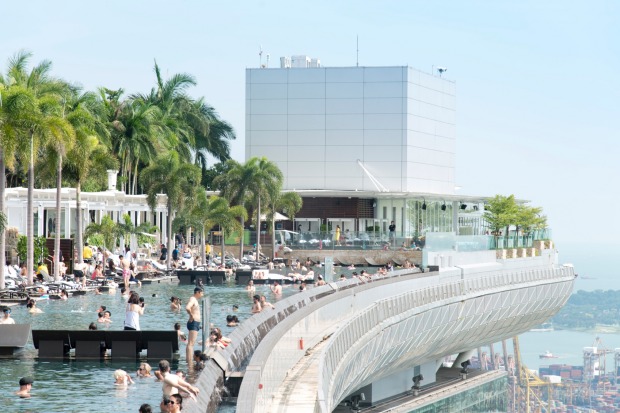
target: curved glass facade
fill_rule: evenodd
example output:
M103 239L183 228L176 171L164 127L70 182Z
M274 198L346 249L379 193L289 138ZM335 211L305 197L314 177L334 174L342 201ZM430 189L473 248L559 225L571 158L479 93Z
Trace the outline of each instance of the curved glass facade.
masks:
M456 413L479 413L506 412L508 407L508 384L507 375L491 381L471 389L460 392L454 395L437 401L431 404L410 411L410 413L443 413L447 412Z

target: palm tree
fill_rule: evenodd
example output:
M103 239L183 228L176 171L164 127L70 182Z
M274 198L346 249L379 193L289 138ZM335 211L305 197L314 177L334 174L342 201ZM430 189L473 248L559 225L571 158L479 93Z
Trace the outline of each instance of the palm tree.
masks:
M233 160L228 160L226 164L227 173L217 176L213 182L213 186L221 188L221 195L229 201L231 205L244 206L250 199L255 182L254 177L256 172L254 163L249 163L241 164ZM239 257L243 257L243 247L244 241L242 232L240 240L240 246ZM241 217L240 224L242 228L246 228L244 224L247 218Z
M267 216L269 222L270 222L272 238L272 259L275 258L276 247L275 240L275 213L279 211L285 212L288 216L290 220L294 222L295 215L301 210L303 203L301 196L295 192L280 193L277 194L276 198L272 200L272 206Z
M142 171L141 178L141 183L145 189L147 194L147 203L153 211L156 206L158 194L163 193L167 195L168 229L167 227L168 245L168 250L172 252L172 242L173 238L172 229L172 222L177 212L182 210L187 200L192 198L200 182L200 170L194 165L183 163L179 160L179 155L175 152L170 152L160 156L152 164ZM167 265L170 267L171 254L168 254L168 260Z
M228 123L220 119L214 109L201 98L197 100L193 99L186 93L187 89L197 84L193 76L185 73L175 74L165 81L162 77L159 66L155 61L154 70L156 77L156 87L147 95L133 95L132 98L158 107L161 112L161 123L167 137L166 142L177 151L183 160L194 163L206 169L207 158L209 154L222 162L230 158L230 149L228 140L235 139L234 131Z
M90 236L99 235L103 238L103 248L107 250L113 250L116 244L117 238L121 236L121 229L109 215L104 215L101 220L101 223L92 223L87 226L84 231L84 236L87 240Z
M240 164L234 161L228 161L229 172L224 175L219 176L214 181L214 185L222 188L222 195L230 200L231 204L242 206L250 202L253 205L256 216L257 240L257 258L259 257L260 243L261 201L266 202L268 206L272 199L276 199L281 189L283 181L283 175L279 168L265 157L253 157L244 164ZM240 256L243 256L243 235L240 244ZM244 222L241 221L242 227Z
M103 102L97 95L91 92L87 92L81 95L75 94L69 103L69 113L67 117L76 132L75 143L67 153L65 165L65 175L76 187L76 241L77 259L78 263L83 263L83 220L81 202L81 195L82 185L90 174L103 175L106 169L115 169L119 166L116 158L111 155L108 149L110 133L105 123L106 119Z
M260 234L261 212L261 201L264 200L267 205L279 196L283 182L283 175L280 169L275 164L264 157L259 158L254 157L247 162L255 165L256 174L254 175L253 197L256 203L257 235L257 260L260 256Z
M162 134L159 122L161 113L158 107L149 103L137 100L133 100L122 105L119 111L113 112L117 117L110 122L112 126L112 152L120 155L120 174L128 194L137 194L138 172L141 165L146 167L163 147L161 142Z
M29 73L26 69L31 54L26 52L19 52L10 61L4 83L15 92L15 101L6 105L12 109L7 115L7 121L15 127L16 134L19 138L18 153L28 162L22 162L28 166L27 236L27 262L28 282L32 284L34 243L33 229L34 225L33 202L35 154L38 154L38 148L48 141L59 140L71 129L62 118L61 111L62 107L61 103L63 94L66 90L66 83L50 77L51 62L44 61L33 67Z
M17 111L6 107L6 99L10 94L10 84L0 72L0 172L2 175L0 178L0 214L2 217L2 225L0 229L0 256L5 257L6 245L5 235L6 219L4 203L6 188L6 167L12 168L15 160L15 151L17 139L16 132L14 126L9 122L8 113ZM5 289L5 282L4 265L0 265L0 289ZM18 103L18 99L11 99L14 104Z
M65 117L65 109L62 107L62 117L57 118L58 123L58 127L61 132L56 135L56 139L49 141L47 155L48 161L53 161L46 163L50 165L55 163L57 166L55 175L56 177L56 220L54 240L54 280L57 281L60 279L60 266L59 268L60 255L61 203L62 175L63 158L69 149L73 146L75 139L75 131L72 125Z
M119 235L125 239L129 238L133 235L138 235L144 233L151 234L157 231L157 227L152 225L148 222L143 222L136 226L133 223L129 214L123 214L121 222L116 223Z

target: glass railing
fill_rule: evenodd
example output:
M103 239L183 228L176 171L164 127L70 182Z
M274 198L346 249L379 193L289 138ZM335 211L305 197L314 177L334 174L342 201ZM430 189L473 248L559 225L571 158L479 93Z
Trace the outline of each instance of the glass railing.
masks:
M535 246L535 241L551 239L551 230L536 231L522 235L511 234L507 236L501 235L457 235L452 232L429 232L423 237L418 238L404 232L374 231L349 231L341 232L338 237L335 231L323 232L295 232L283 230L276 230L276 247L289 248L293 250L415 250L424 249L430 251L477 251L512 248L529 248ZM256 232L248 232L245 238L244 244L250 250L256 243ZM261 246L271 246L272 235L261 231ZM219 237L213 237L214 245L219 245L220 241Z

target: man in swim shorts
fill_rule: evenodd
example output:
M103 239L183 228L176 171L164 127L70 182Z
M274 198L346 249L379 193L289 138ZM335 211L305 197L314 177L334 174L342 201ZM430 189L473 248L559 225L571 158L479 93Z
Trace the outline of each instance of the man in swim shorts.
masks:
M122 270L123 281L126 291L129 287L129 283L131 274L130 266L130 262L127 258L126 260L122 255L119 258Z
M186 354L188 366L192 365L192 360L195 342L201 327L201 316L199 300L203 297L204 293L203 289L199 287L195 287L193 296L189 299L186 310L189 315L189 318L187 323L188 335L188 339L186 349Z

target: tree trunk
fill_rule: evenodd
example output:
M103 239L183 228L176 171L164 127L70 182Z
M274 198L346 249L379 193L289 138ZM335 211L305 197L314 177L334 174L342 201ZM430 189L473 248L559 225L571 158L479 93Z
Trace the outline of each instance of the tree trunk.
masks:
M168 217L167 226L167 245L168 243L167 265L168 269L171 269L171 258L173 247L172 220L173 220L172 207L170 197L168 197L167 204L167 213Z
M201 261L203 266L206 265L206 253L205 248L206 250L205 239L205 234L204 225L203 223L201 234L201 242L200 246L201 250Z
M30 160L28 168L28 180L27 203L27 282L29 285L33 285L34 257L34 236L33 231L34 221L33 202L34 180L34 133L31 131L30 142Z
M83 231L82 224L83 226L81 203L81 182L79 178L76 187L76 234L75 239L77 244L75 247L77 251L77 263L83 263ZM71 257L68 259L73 260L73 251L71 251ZM105 237L104 242L105 244Z
M61 212L61 189L62 184L61 180L62 176L62 156L59 155L57 168L56 191L56 220L55 229L53 266L54 264L54 280L59 282L60 278L59 266L60 262L60 238L61 218L60 220Z
M241 217L241 231L240 244L239 259L240 261L243 257L244 236L244 227L245 221L243 217Z
M221 239L221 266L222 264L225 268L225 234L224 229L222 225L220 225Z
M256 227L257 231L256 254L256 261L260 263L260 237L261 227L260 202L260 196L258 196L257 209L257 223Z
M0 177L0 214L4 214L5 210L4 206L4 202L6 186L6 174L4 158L4 152L1 146L0 148L0 171L2 174ZM0 232L0 252L1 256L4 260L6 248L6 229L2 229ZM5 263L1 261L0 266L0 289L5 289Z
M274 204L273 211L274 213L271 222L271 237L272 251L271 258L272 262L274 261L276 254L276 248L275 227L275 206Z

